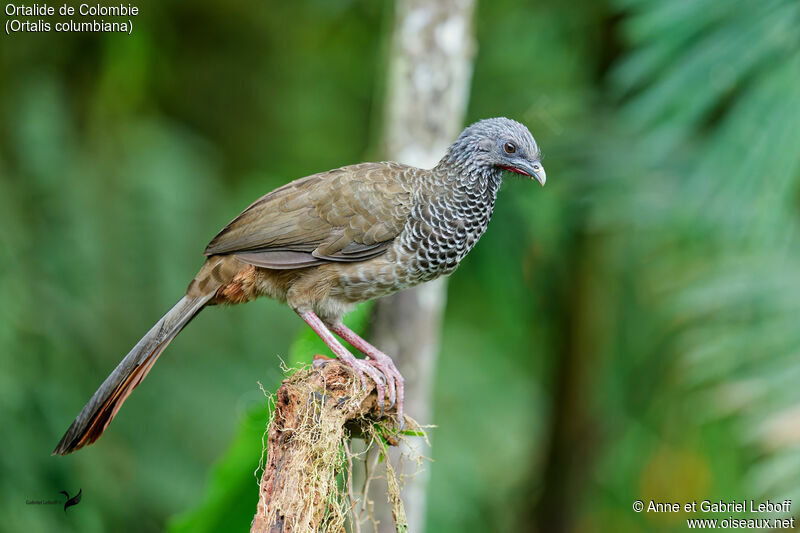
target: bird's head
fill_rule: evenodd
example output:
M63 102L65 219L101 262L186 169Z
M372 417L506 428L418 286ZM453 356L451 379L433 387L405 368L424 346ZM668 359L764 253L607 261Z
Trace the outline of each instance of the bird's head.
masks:
M536 179L543 187L546 182L546 174L541 161L541 153L537 144L529 130L522 124L513 120L501 117L482 120L471 125L464 130L448 152L450 159L475 168L480 171L491 170L505 170Z

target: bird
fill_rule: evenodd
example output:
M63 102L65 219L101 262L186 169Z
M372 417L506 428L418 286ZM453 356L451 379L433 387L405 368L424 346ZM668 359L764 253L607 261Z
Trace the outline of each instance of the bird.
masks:
M252 203L213 238L204 251L205 261L183 297L150 329L113 370L77 416L52 453L64 456L98 440L134 388L143 380L166 347L197 314L207 306L245 303L263 295L287 303L317 334L338 358L353 370L366 390L368 376L374 383L382 416L388 392L389 408L395 407L400 428L404 420L404 379L390 357L345 326L341 318L358 303L382 297L453 272L487 229L505 171L529 177L544 185L546 180L540 148L526 126L512 119L502 117L480 120L465 128L433 169L422 169L394 162L366 163L351 165L301 178L276 189ZM338 335L367 357L358 359L334 336Z

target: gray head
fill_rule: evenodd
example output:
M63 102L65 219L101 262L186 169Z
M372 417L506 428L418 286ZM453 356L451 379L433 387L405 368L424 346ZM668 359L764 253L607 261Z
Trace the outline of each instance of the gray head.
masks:
M530 132L523 124L510 119L501 117L482 120L467 127L449 149L445 159L460 166L469 172L488 173L496 173L499 178L500 171L505 170L534 178L543 186L546 181L546 174L541 162L541 153L537 144Z

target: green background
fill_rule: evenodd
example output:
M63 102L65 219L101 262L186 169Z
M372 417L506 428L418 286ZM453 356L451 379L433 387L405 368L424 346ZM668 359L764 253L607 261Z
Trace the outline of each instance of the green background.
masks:
M800 4L793 0L617 0L572 2L485 0L474 15L478 47L467 120L509 116L527 124L544 150L548 187L506 177L489 231L451 279L436 379L428 531L684 531L686 514L633 513L634 499L665 501L795 498L800 509L800 245ZM269 300L203 312L174 343L98 444L69 457L49 454L81 406L127 350L180 295L200 265L207 241L250 201L293 178L358 161L381 159L392 3L369 1L139 2L132 35L43 33L0 35L0 414L3 424L0 460L0 529L11 531L221 531L247 528L257 501L255 470L267 408L257 382L274 391L281 378L280 359L309 357L303 325L289 309ZM25 505L27 499L59 499L82 488L83 499L78 507Z

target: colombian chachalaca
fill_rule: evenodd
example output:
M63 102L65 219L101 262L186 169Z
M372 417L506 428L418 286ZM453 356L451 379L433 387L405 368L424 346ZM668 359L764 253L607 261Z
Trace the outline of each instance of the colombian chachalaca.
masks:
M205 250L206 262L190 284L184 297L152 327L112 372L81 411L53 452L66 455L98 439L134 388L142 381L171 340L207 305L244 303L262 295L286 302L359 377L366 387L365 374L375 382L381 409L388 388L390 405L396 403L399 422L403 423L403 379L390 358L344 325L341 317L357 303L377 298L453 272L487 228L504 170L532 177L545 185L545 175L538 146L526 126L503 117L480 121L466 128L435 167L429 171L393 162L357 164L301 178L273 191L253 203L214 237ZM365 354L367 359L357 359L333 336L333 332Z

